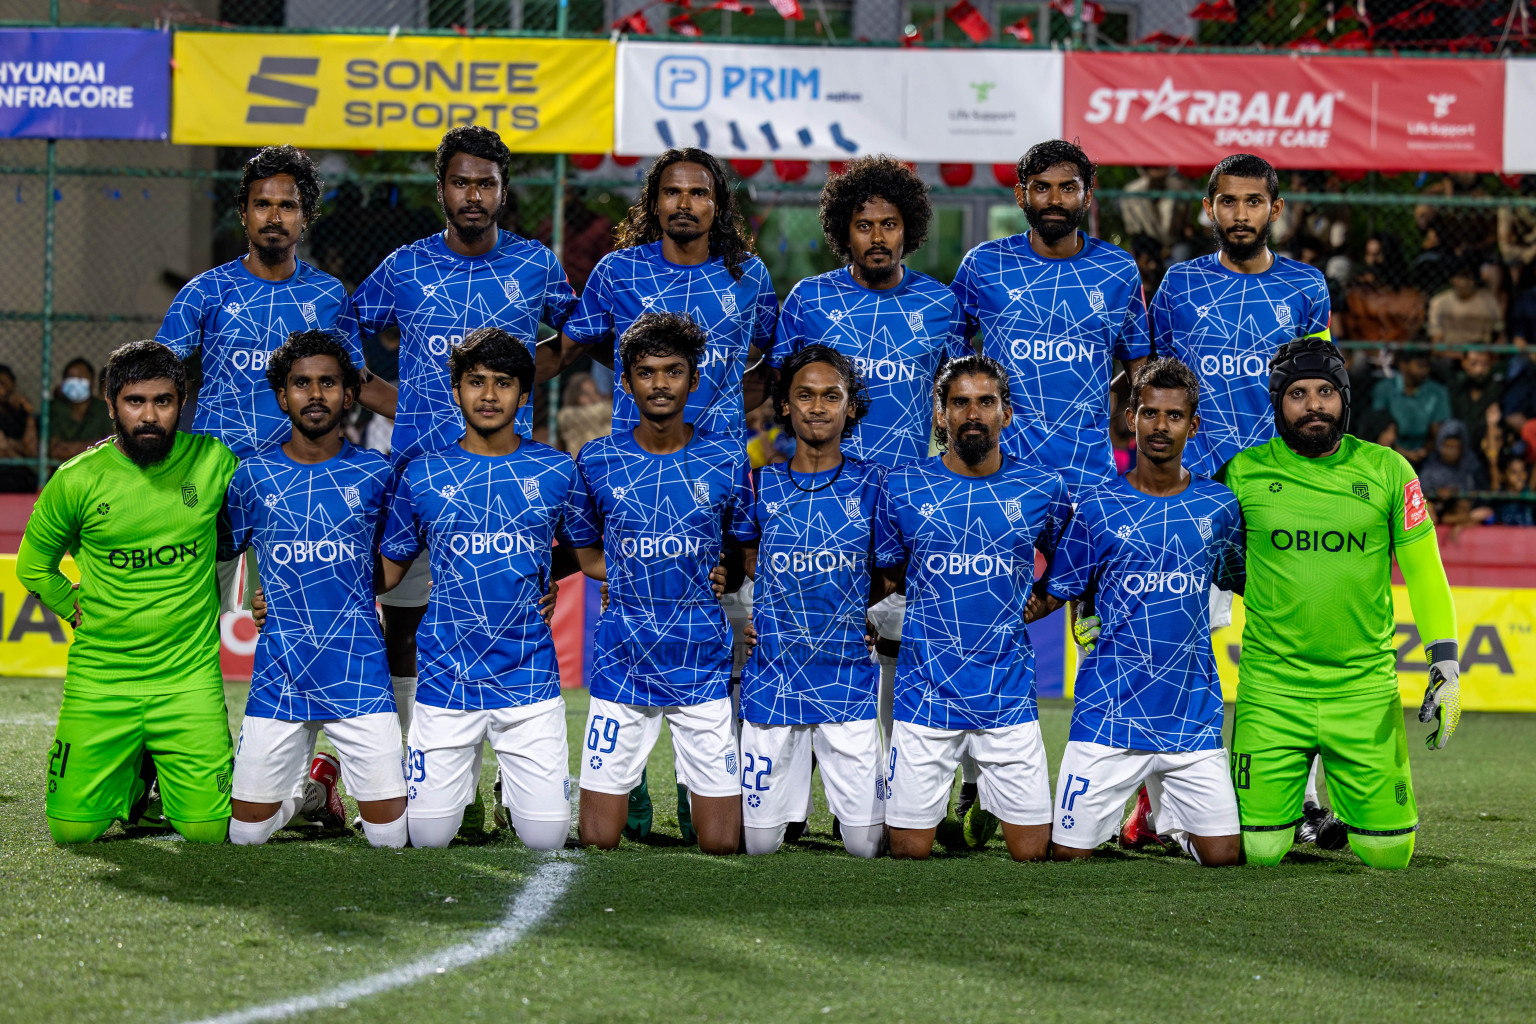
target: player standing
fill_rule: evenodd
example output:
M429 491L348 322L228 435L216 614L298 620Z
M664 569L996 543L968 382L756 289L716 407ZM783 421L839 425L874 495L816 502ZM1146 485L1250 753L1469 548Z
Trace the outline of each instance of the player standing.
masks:
M396 413L395 386L366 372L353 305L341 281L296 258L297 246L316 215L322 189L316 166L305 153L291 146L269 146L259 151L244 165L235 201L249 248L244 256L197 275L178 292L155 338L185 360L200 353L202 374L191 431L216 437L243 459L290 439L291 425L268 384L265 371L272 355L295 331L334 330L363 378L358 398L366 408L390 418ZM228 605L234 606L239 562L227 561L219 566L221 594Z
M42 603L74 627L55 739L49 753L46 810L50 832L58 843L84 843L98 837L145 795L140 763L148 750L158 773L165 814L189 841L222 843L230 815L231 747L219 659L219 603L215 565L219 517L237 457L214 437L176 430L186 390L183 364L170 349L153 341L138 341L116 348L104 368L105 392L116 436L68 461L47 481L28 522L17 557L17 577ZM81 575L78 588L58 569L63 556L73 552Z
M1051 852L1056 860L1087 857L1117 831L1126 801L1144 783L1149 787L1152 818L1202 865L1236 865L1241 853L1237 804L1221 739L1223 709L1220 682L1210 644L1208 586L1215 581L1228 590L1241 590L1243 533L1237 501L1225 486L1192 474L1180 464L1187 441L1199 429L1199 381L1185 365L1166 357L1142 365L1132 381L1126 419L1137 440L1137 464L1128 474L1082 494L1051 562L1042 615L1070 600L1092 595L1101 631L1082 659L1076 681L1070 735L1058 773Z
M776 852L790 823L804 820L810 802L813 755L846 849L856 857L875 857L879 851L884 817L884 747L876 710L879 673L866 648L866 617L872 582L872 522L885 468L842 453L843 440L854 434L870 403L853 360L825 345L800 348L783 365L775 396L779 422L794 433L796 450L789 462L766 465L755 476L753 515L761 541L744 549L755 578L753 621L757 640L743 670L741 696L741 781L746 850L750 855Z
M365 836L376 847L403 847L407 838L400 726L374 604L374 566L394 476L386 456L353 446L341 433L341 420L355 403L360 375L339 339L326 331L297 332L271 356L265 373L292 426L289 440L241 461L229 489L228 502L232 550L258 549L267 611L257 643L250 690L236 752L231 842L260 845L297 814L335 826L345 826L344 809L336 788L338 773L359 805ZM313 753L322 728L341 757Z
M889 761L886 815L893 857L926 859L947 805L953 776L962 756L969 755L978 764L978 805L1000 819L1009 851L1015 860L1044 859L1050 837L1051 793L1035 698L1035 657L1023 619L1034 577L1036 549L1049 558L1072 512L1061 475L1000 451L999 438L1012 420L1007 369L989 357L972 355L946 363L935 385L935 418L944 454L892 470L881 493L875 531L877 563L887 568L905 564L905 589L909 596L895 683L895 716Z
M1184 464L1197 475L1212 476L1240 450L1267 442L1277 433L1267 388L1268 362L1282 343L1307 334L1328 338L1330 306L1326 280L1318 269L1274 253L1267 247L1270 233L1284 206L1275 169L1261 157L1236 153L1223 159L1210 174L1203 206L1220 250L1170 267L1151 304L1153 335L1158 354L1176 357L1199 375L1203 385L1202 428L1191 440Z
M1278 438L1240 453L1225 469L1225 481L1240 502L1246 530L1246 609L1230 765L1240 805L1244 853L1249 863L1276 864L1292 846L1294 826L1301 820L1308 763L1320 755L1334 812L1347 828L1349 845L1366 864L1382 868L1404 868L1411 859L1418 822L1398 688L1391 569L1394 556L1403 575L1430 671L1420 721L1439 720L1429 748L1444 748L1460 718L1459 667L1455 610L1428 510L1413 468L1400 454L1346 434L1351 395L1344 360L1332 343L1315 337L1283 344L1272 360L1269 389Z
M640 315L620 340L621 384L639 411L639 425L587 443L577 457L584 499L569 534L585 574L609 584L609 603L598 622L581 775L580 842L609 850L617 845L626 824L629 792L637 786L664 719L670 726L679 781L691 796L691 818L702 852L729 855L738 849L742 826L735 718L729 693L732 653L731 632L709 578L719 562L726 536L744 543L754 540L748 458L741 442L703 432L686 421L689 394L700 385L699 363L710 342L703 328L674 312Z
M980 351L1007 366L1014 405L1013 423L1002 439L1004 451L1061 472L1073 497L1086 487L1109 481L1117 474L1108 428L1113 361L1119 358L1132 374L1150 354L1145 300L1134 258L1127 251L1078 230L1092 200L1095 166L1078 146L1059 139L1035 144L1018 162L1015 196L1031 227L1028 232L982 243L965 256L952 284L966 322L966 336L981 332Z
M473 330L495 325L519 339L552 375L557 368L558 353L552 348L535 356L535 345L540 321L559 331L575 306L575 297L555 254L539 242L497 227L506 200L511 153L494 130L468 124L447 130L436 152L437 198L447 220L444 231L397 249L359 286L355 297L361 330L371 335L395 325L400 331L400 404L391 446L397 469L418 455L453 446L465 433L465 421L453 396L448 365L449 351ZM408 727L417 679L416 633L428 603L429 559L419 560L401 585L380 596L387 653L402 720ZM532 436L531 412L525 407L516 425L520 435ZM483 818L475 788L476 816Z
M406 468L392 502L383 548L383 588L396 586L425 548L433 564L433 584L421 630L419 689L408 737L409 833L414 847L444 847L452 840L473 797L482 741L491 743L501 769L502 799L519 838L532 849L551 850L564 846L570 825L567 733L553 636L541 610L549 584L552 544L567 526L576 472L569 455L518 435L516 417L534 383L534 361L525 342L499 327L473 330L449 356L453 390L467 428L458 444L414 458Z

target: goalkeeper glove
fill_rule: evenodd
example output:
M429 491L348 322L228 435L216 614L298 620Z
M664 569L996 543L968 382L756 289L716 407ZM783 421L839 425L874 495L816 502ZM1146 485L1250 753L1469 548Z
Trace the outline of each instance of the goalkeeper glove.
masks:
M1430 665L1430 678L1419 714L1419 721L1426 724L1435 719L1440 727L1426 738L1426 746L1433 750L1443 749L1457 728L1461 713L1458 650L1456 640L1445 640L1430 644L1426 649L1426 657Z
M1091 614L1086 615L1082 614L1087 605L1079 603L1074 609L1072 628L1073 638L1077 645L1086 651L1090 651L1094 648L1101 633L1102 621L1099 616Z

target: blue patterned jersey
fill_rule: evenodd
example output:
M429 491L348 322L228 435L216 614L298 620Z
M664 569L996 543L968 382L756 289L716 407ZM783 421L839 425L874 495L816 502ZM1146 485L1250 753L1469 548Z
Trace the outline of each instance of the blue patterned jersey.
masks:
M600 259L587 282L576 313L565 327L566 335L579 342L612 348L617 361L616 342L644 312L685 313L705 330L710 342L699 366L700 387L689 396L685 419L707 433L745 439L742 380L750 347L771 348L778 303L765 265L754 256L743 263L740 282L734 279L718 256L698 265L677 265L664 258L659 241L611 251ZM633 398L617 386L614 392L613 432L634 428L639 418Z
M952 284L965 317L967 337L981 331L981 351L1009 368L1014 420L1001 439L1005 453L1027 457L1063 475L1072 494L1117 475L1108 424L1113 359L1139 359L1150 354L1145 298L1134 258L1118 247L1083 234L1080 253L1064 260L1041 257L1032 250L1026 233L981 243L965 256Z
M540 321L560 331L575 305L575 296L555 255L541 243L501 230L496 247L484 256L467 257L450 250L441 232L393 251L357 289L355 298L361 331L373 335L394 324L399 327L399 397L392 446L397 467L419 454L451 446L464 434L464 421L452 393L447 356L466 334L483 326L498 326L526 343L532 355ZM516 429L526 438L532 432L531 401L518 414Z
M582 499L574 514L569 538L577 546L603 545L610 604L598 619L590 695L617 703L648 706L697 705L727 696L732 659L732 635L708 577L720 559L725 535L746 542L757 537L751 515L749 463L744 447L737 441L696 432L682 451L665 455L649 454L636 443L631 429L588 442L577 457Z
M872 523L885 472L879 465L846 458L840 468L814 474L791 474L787 463L770 464L756 473L753 517L760 535L752 613L759 643L744 664L741 687L741 717L757 724L804 724L866 720L875 718L879 671L864 642L871 580Z
M432 578L427 611L418 631L418 702L454 710L478 710L531 704L559 696L559 674L552 632L540 617L538 602L548 588L552 546L565 527L574 495L575 467L570 455L524 438L515 452L504 456L474 455L457 445L416 457L406 467L391 506L381 553L396 561L410 561L427 548Z
M1153 334L1158 355L1178 357L1201 378L1200 427L1185 449L1184 465L1195 473L1210 477L1241 450L1264 443L1276 436L1274 413L1268 393L1268 363L1282 342L1329 329L1330 295L1322 272L1308 265L1276 254L1271 269L1259 274L1238 274L1222 266L1216 253L1172 265L1152 301Z
M203 380L197 398L191 430L219 438L243 460L271 445L284 443L291 435L291 423L266 380L269 357L296 331L323 329L337 332L355 365L361 368L364 362L353 305L340 281L300 260L295 273L283 281L269 281L252 275L240 258L197 275L179 291L155 337L183 360L200 351Z
M959 476L935 457L892 470L882 491L875 524L876 562L887 567L906 563L906 608L894 688L896 720L942 729L1000 728L1036 720L1035 657L1023 617L1034 579L1036 549L1049 557L1072 513L1062 476L1032 463L1005 455L1001 470L983 478Z
M1055 596L1068 599L1092 592L1103 631L1094 649L1083 654L1076 678L1070 739L1126 749L1172 752L1215 749L1221 747L1222 695L1210 638L1209 584L1237 590L1243 574L1243 534L1237 498L1223 485L1198 476L1178 496L1158 497L1143 494L1123 477L1083 494L1051 561L1048 589Z
M797 350L815 344L826 344L854 360L869 390L871 403L868 413L842 447L846 453L890 468L928 456L933 419L933 384L938 369L947 359L972 352L964 336L964 322L953 293L937 280L907 267L898 287L884 291L868 289L855 281L847 267L798 281L785 300L769 362L778 367Z
M257 640L246 715L290 721L325 721L396 710L374 599L374 560L395 476L386 457L344 441L340 454L325 462L311 465L294 462L276 445L240 462L228 490L227 508L235 552L254 545L269 614Z

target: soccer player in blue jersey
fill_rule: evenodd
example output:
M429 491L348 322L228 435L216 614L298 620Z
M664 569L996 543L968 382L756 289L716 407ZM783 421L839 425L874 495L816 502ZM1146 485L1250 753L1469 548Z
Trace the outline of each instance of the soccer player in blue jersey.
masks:
M408 735L409 833L414 847L445 847L457 833L475 788L481 743L488 740L501 768L502 798L513 827L526 846L546 851L564 846L570 825L567 734L553 636L541 609L549 584L552 544L567 530L577 473L569 455L518 435L516 417L534 383L534 360L524 340L499 327L474 330L449 355L452 386L467 429L457 444L415 457L406 467L392 501L382 550L382 587L397 585L424 549L432 562L434 582L419 637L420 679Z
M664 720L670 725L678 777L691 796L691 818L702 852L727 855L738 851L742 824L735 721L729 690L732 659L732 634L710 580L728 536L743 544L756 539L747 453L740 441L707 433L686 421L689 395L700 385L699 363L710 342L703 328L678 313L640 315L620 340L621 383L640 413L638 425L587 443L577 457L583 501L574 516L569 535L584 573L609 584L609 603L598 622L581 772L580 835L582 844L610 850L617 845L626 825L629 792L637 786Z
M1275 169L1265 160L1249 153L1227 156L1211 173L1203 202L1219 251L1171 266L1153 300L1151 311L1153 335L1158 354L1176 357L1197 373L1203 384L1202 427L1191 439L1183 464L1195 474L1211 477L1240 450L1269 442L1276 434L1268 388L1269 361L1282 343L1306 336L1329 337L1330 300L1326 280L1318 269L1270 251L1269 235L1284 206Z
M1073 497L1085 488L1114 478L1116 471L1108 429L1113 361L1119 358L1132 373L1150 353L1146 306L1136 262L1128 252L1078 230L1092 200L1095 166L1078 146L1059 139L1035 144L1018 162L1015 196L1031 227L1028 232L982 243L965 256L952 284L966 320L966 336L981 332L980 351L1007 366L1014 406L1012 423L1002 440L1004 450L1061 472Z
M589 346L600 361L612 362L618 341L644 312L674 312L686 315L704 330L709 344L699 360L700 385L689 397L684 421L705 432L745 441L745 411L764 401L766 373L746 373L773 344L777 301L766 266L755 255L723 165L710 154L693 148L667 150L648 169L640 196L617 231L617 248L600 259L588 280L577 311L565 326L567 361ZM614 394L613 431L618 433L635 427L644 417L630 393L620 390Z
M955 769L966 754L978 764L978 805L1000 819L1008 850L1015 860L1044 859L1050 838L1051 794L1035 699L1035 657L1023 619L1033 582L1036 550L1049 559L1072 512L1066 486L1059 474L1002 451L998 442L1012 417L1007 368L987 356L971 355L946 363L935 385L935 421L944 454L892 470L881 493L875 524L876 560L881 567L905 566L903 585L909 599L895 681L895 714L887 779L886 818L894 857L924 859L930 854L938 825L944 818Z
M1243 526L1236 498L1224 485L1193 474L1180 463L1187 442L1199 429L1199 379L1179 361L1165 357L1142 366L1133 378L1126 418L1137 439L1138 462L1128 474L1082 493L1039 589L1043 598L1028 617L1047 614L1066 601L1092 595L1100 628L1077 672L1071 730L1058 774L1052 838L1054 859L1085 858L1118 831L1127 799L1145 783L1150 801L1150 827L1173 838L1202 865L1236 865L1242 852L1237 803L1222 742L1222 693L1210 641L1208 588L1213 581L1229 591L1242 589Z
M242 459L289 440L292 428L265 376L270 357L295 331L334 330L363 379L357 398L368 409L390 418L395 414L395 387L365 370L353 305L340 281L295 257L302 235L316 215L323 185L309 156L291 146L271 146L261 150L244 165L235 200L249 247L244 256L195 276L175 297L155 338L185 360L200 353L202 377L191 430L218 437ZM239 562L227 561L219 566L221 596L232 607Z
M231 842L260 845L297 815L338 827L346 824L336 784L338 771L361 813L363 831L374 846L403 847L408 836L399 721L374 604L374 562L394 477L386 457L346 442L339 427L361 387L359 373L341 340L326 330L295 332L271 357L265 372L278 404L291 421L291 438L242 460L229 487L227 502L233 555L251 546L259 552L266 612L256 647L251 686L235 758ZM313 753L322 728L341 757Z
M359 286L355 298L361 330L371 335L393 325L400 330L400 402L391 446L397 468L420 454L450 447L464 435L465 422L452 391L447 356L469 333L484 326L500 327L522 342L549 377L557 370L558 352L552 347L534 355L540 321L559 331L575 306L575 298L556 256L542 243L499 228L496 223L507 199L510 152L495 131L471 124L447 130L434 157L438 200L447 221L443 231L397 249ZM430 560L422 559L399 587L381 597L387 650L404 720L408 723L417 673L416 630L426 610ZM518 433L529 438L532 428L530 407L526 402L517 422Z
M884 819L884 746L876 711L878 672L866 648L866 613L872 588L872 522L885 471L879 463L857 459L841 451L870 406L867 390L851 358L819 343L801 348L784 362L774 395L780 423L795 436L795 453L788 462L767 465L755 474L753 515L761 540L745 549L747 566L755 576L753 612L756 645L747 658L741 681L741 781L746 850L750 855L776 852L790 823L805 820L810 799L813 756L847 851L865 859L879 853Z

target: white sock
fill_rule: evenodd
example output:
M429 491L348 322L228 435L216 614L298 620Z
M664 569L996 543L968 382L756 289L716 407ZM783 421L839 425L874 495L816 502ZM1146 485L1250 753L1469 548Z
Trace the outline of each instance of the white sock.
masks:
M363 818L362 825L365 836L374 848L402 848L407 845L408 835L407 814L403 813L395 820L388 823L372 823Z
M888 749L893 727L894 682L896 670L896 659L880 656L880 676L877 702L880 725L885 742Z
M979 769L973 758L968 754L963 754L961 760L961 776L963 784L976 784L979 776Z
M457 833L463 817L463 810L453 814L436 817L427 817L407 814L409 837L412 846L419 848L446 848Z
M868 859L876 857L879 853L884 826L880 824L866 826L854 826L842 825L841 828L845 849L850 855L860 858Z
M785 838L787 825L781 824L775 827L766 828L745 826L745 850L750 855L765 855L777 852Z
M1191 834L1183 830L1175 830L1168 834L1179 846L1199 864L1203 864Z
M229 838L231 843L237 845L262 845L279 829L283 827L292 819L299 809L301 798L294 797L279 803L279 810L269 818L260 822L243 822L231 817L229 825Z
M482 738L475 749L475 756L473 760L473 778L471 796L469 806L474 806L480 802L480 786L484 764L484 756L486 745L486 740Z
M1320 759L1315 754L1312 759L1307 781L1305 793L1305 801L1321 806L1321 802L1318 795L1317 778L1318 767Z
M570 817L557 821L541 821L525 818L513 813L509 812L515 830L520 840L531 849L546 851L562 849L568 839L570 827Z
M393 688L402 730L408 733L411 717L415 702L418 676L398 676L392 675L390 679Z

